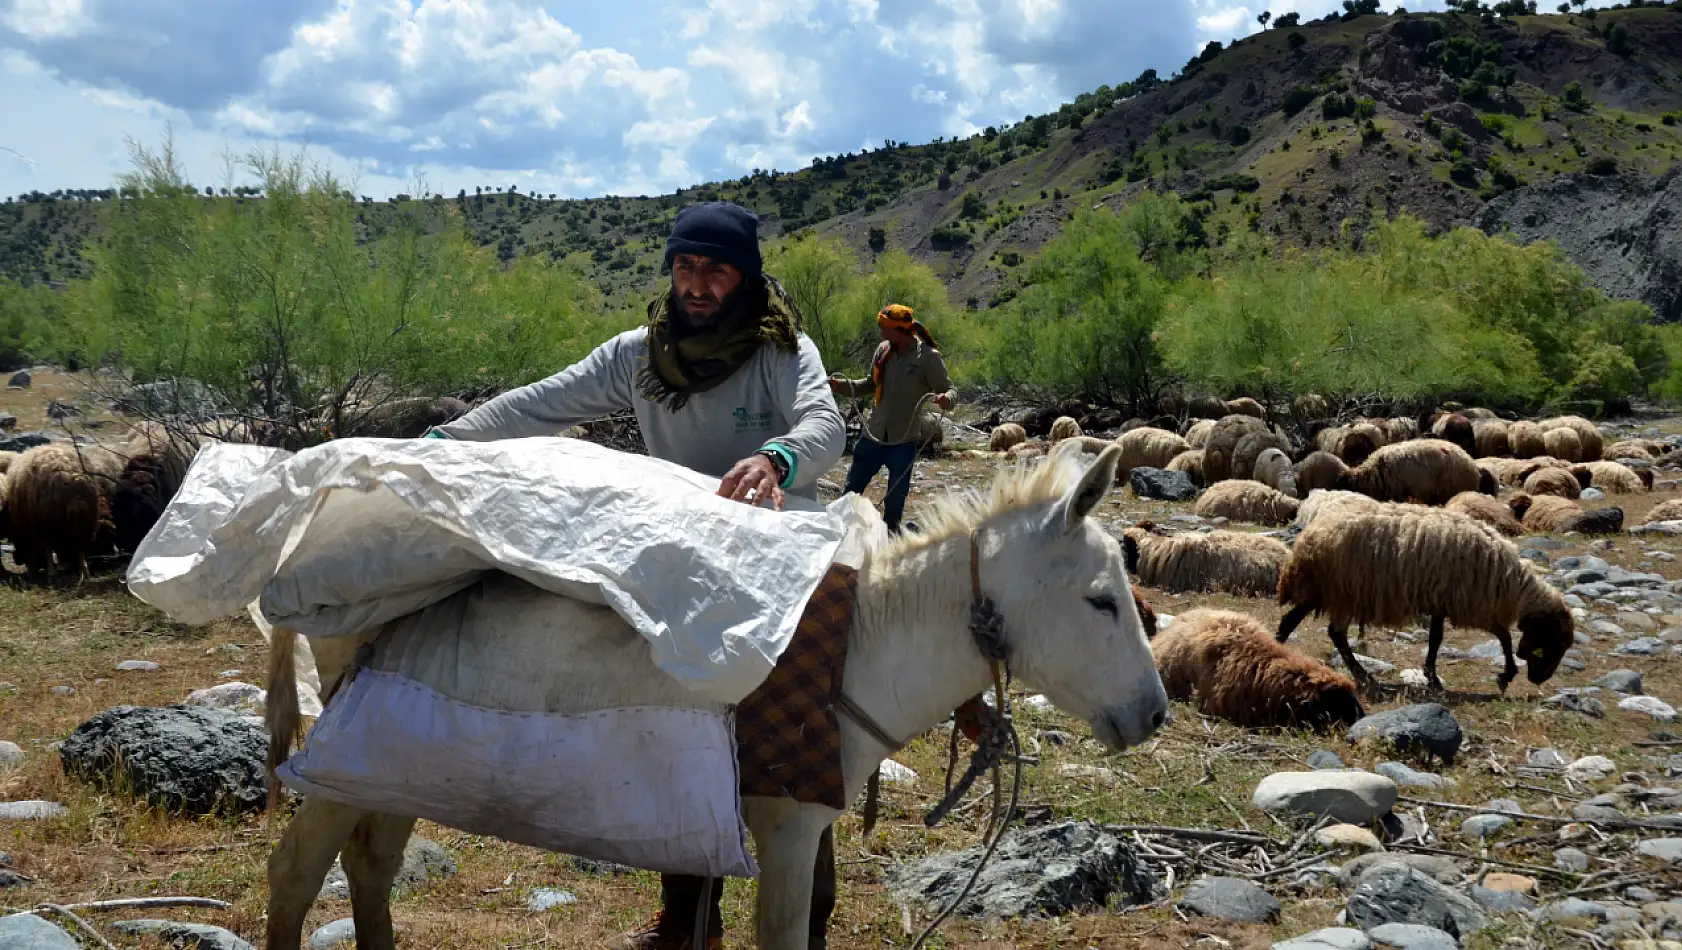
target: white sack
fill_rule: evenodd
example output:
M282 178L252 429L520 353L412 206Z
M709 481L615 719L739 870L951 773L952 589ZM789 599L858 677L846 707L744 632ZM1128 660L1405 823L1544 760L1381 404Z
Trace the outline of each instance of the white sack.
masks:
M581 440L537 438L483 443L446 440L341 439L295 454L217 443L199 453L177 498L137 552L127 578L131 592L182 623L201 623L234 614L257 600L268 623L314 637L349 636L438 602L472 583L479 571L500 570L556 594L610 606L651 643L655 664L709 700L735 704L761 683L791 638L805 604L837 552L845 519L819 511L772 512L716 497L717 480L666 462L614 451Z

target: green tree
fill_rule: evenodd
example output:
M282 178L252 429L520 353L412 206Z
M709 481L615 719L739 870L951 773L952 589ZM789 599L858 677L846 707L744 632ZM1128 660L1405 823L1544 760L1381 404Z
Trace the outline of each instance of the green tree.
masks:
M856 319L843 315L842 304L858 279L856 259L844 245L833 239L811 237L791 241L771 257L766 266L767 272L773 274L794 299L804 319L807 331L818 348L826 367L837 368L846 363L853 341Z

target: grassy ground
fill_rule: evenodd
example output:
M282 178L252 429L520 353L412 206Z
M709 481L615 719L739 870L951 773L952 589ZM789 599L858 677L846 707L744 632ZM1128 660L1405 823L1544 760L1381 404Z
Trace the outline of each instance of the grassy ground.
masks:
M190 893L234 902L226 912L187 910L150 914L220 924L256 941L263 934L264 860L285 819L177 819L65 779L51 746L92 714L117 704L167 704L223 679L260 680L266 646L244 619L193 629L174 624L127 595L116 576L104 576L72 591L0 586L0 680L0 736L24 747L25 766L0 777L0 800L50 799L68 806L68 815L45 822L0 824L0 847L32 881L0 894L5 907L129 896ZM1295 831L1250 807L1257 780L1272 771L1301 769L1310 752L1330 748L1351 765L1370 768L1387 757L1380 749L1351 748L1339 735L1246 732L1177 706L1175 721L1150 743L1121 755L1105 754L1078 721L1019 705L1024 738L1059 729L1080 738L1065 746L1041 743L1042 764L1026 772L1023 802L1052 818L1255 830L1283 840ZM422 823L420 833L443 844L461 865L459 874L394 903L401 943L417 947L585 947L639 922L658 900L655 875L599 876L579 870L563 857ZM1466 729L1466 744L1454 766L1441 770L1459 784L1424 797L1473 804L1497 797L1516 798L1533 812L1566 815L1574 802L1610 788L1618 778L1589 787L1517 772L1529 749L1552 745L1570 758L1591 753L1609 756L1624 770L1658 773L1634 743L1651 738L1652 721L1611 707L1604 721L1547 711L1536 702L1562 685L1585 685L1612 668L1642 671L1647 692L1671 702L1682 700L1682 677L1673 658L1610 657L1599 641L1587 650L1588 668L1537 688L1521 679L1503 699L1494 692L1495 667L1476 660L1444 661L1445 698ZM906 915L885 893L886 870L894 863L974 843L986 812L980 807L930 832L917 819L939 796L945 741L937 734L914 743L899 759L921 775L914 787L885 786L884 819L871 842L862 842L857 816L843 818L837 840L842 892L832 931L834 947L855 948L906 944ZM1054 920L997 924L954 923L944 931L948 946L1253 947L1332 923L1343 901L1335 889L1298 891L1270 882L1286 911L1277 925L1244 927L1189 919L1170 906L1130 913L1095 912ZM1456 813L1426 808L1421 814L1469 873L1496 867L1485 858L1547 870L1560 836L1555 826L1506 828L1482 856L1461 844ZM1589 874L1652 874L1646 885L1666 896L1682 895L1682 877L1634 854L1632 834L1609 835ZM915 496L984 480L985 464L940 459L921 465ZM1264 600L1143 592L1165 614L1210 604L1248 610L1271 625L1279 612ZM1626 537L1595 553L1625 568L1680 573L1647 552L1682 552L1675 542L1640 543ZM1362 651L1406 668L1419 666L1422 644L1405 631L1373 631ZM1164 518L1185 507L1138 501L1118 490L1099 512L1108 523ZM734 880L726 889L727 926L735 946L748 943L751 884ZM579 902L538 914L524 909L523 899L533 886L565 887ZM1510 937L1548 946L1574 946L1569 934L1513 928L1478 940L1491 947ZM1066 763L1106 766L1118 776L1115 785L1096 785L1059 776ZM1293 641L1298 648L1326 658L1333 652L1321 629L1308 623ZM1682 494L1674 487L1624 503L1632 524L1656 501ZM1581 879L1520 871L1539 878L1545 897L1564 895ZM1373 711L1433 697L1390 691L1368 698ZM315 926L349 914L347 901L321 901L310 919ZM156 672L115 673L114 664L133 657L157 661ZM1486 638L1479 633L1450 629L1448 644L1465 650ZM118 947L159 946L108 931ZM102 924L125 915L93 915ZM1682 615L1661 624L1682 627Z

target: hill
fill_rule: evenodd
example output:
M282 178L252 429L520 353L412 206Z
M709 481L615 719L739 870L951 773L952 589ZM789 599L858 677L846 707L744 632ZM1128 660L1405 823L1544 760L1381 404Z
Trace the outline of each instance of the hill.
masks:
M1682 3L1565 15L1428 14L1342 16L1298 25L1288 20L1230 47L1212 44L1169 81L1149 70L1133 80L1084 94L1058 111L974 136L823 158L795 173L764 171L659 197L569 200L490 187L448 196L363 198L367 228L418 202L441 222L454 215L505 259L529 253L575 261L613 298L641 295L656 283L663 236L678 207L716 197L756 208L772 237L808 232L837 237L864 254L898 247L929 263L949 282L954 301L982 309L1012 298L1026 279L1025 263L1078 207L1120 206L1147 190L1175 191L1193 202L1210 246L1231 245L1249 231L1308 248L1359 236L1373 215L1408 211L1438 228L1469 224L1556 239L1610 293L1648 300L1665 319L1682 319L1674 278L1682 263L1663 223L1682 213L1682 191L1664 177L1682 152ZM0 206L0 274L39 280L77 274L119 192L107 189L22 196ZM1632 240L1614 214L1585 236L1562 204L1544 227L1527 207L1550 204L1561 189L1636 210L1635 227L1657 228L1658 237ZM260 193L235 194L205 200L261 201Z

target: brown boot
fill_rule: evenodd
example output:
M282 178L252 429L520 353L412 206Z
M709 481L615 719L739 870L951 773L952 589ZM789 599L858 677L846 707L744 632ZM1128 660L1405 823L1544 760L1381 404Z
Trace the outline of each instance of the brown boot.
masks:
M644 925L634 930L611 939L603 945L604 950L695 950L692 941L694 918L692 914L682 918L662 910ZM711 937L706 940L703 950L723 950L723 937Z

